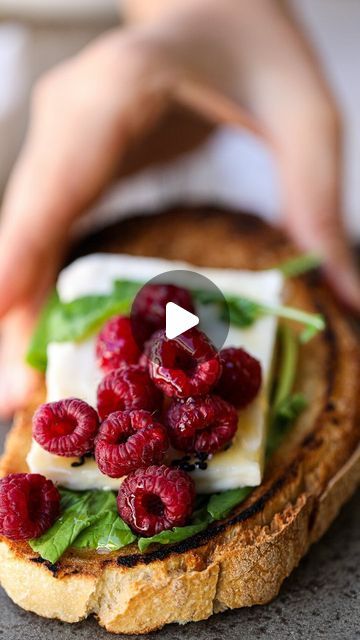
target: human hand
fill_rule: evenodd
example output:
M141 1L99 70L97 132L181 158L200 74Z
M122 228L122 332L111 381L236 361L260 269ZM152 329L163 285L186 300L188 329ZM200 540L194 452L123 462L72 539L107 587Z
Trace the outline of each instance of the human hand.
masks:
M169 3L157 2L153 13L144 17L144 10L153 3L134 2L131 6L144 19L127 30L116 30L103 36L77 56L49 73L35 88L29 133L5 196L0 231L0 315L2 319L2 371L0 391L0 412L10 412L22 401L34 382L33 378L24 375L22 356L37 310L62 261L75 221L119 172L123 171L127 153L152 129L159 124L168 106L175 100L187 104L215 121L226 121L247 127L262 135L273 151L278 166L283 196L284 223L301 248L320 254L333 286L347 303L360 311L359 282L345 237L340 214L340 129L336 110L307 48L292 23L275 2L226 0L221 5L213 0L200 0L189 3Z

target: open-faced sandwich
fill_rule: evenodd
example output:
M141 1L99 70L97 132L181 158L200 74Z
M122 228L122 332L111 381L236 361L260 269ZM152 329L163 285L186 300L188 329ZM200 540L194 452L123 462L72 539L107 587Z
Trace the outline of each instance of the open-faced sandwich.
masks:
M226 609L269 602L312 543L323 534L360 479L358 411L360 376L359 343L343 314L314 271L315 259L298 256L281 234L253 217L207 210L177 211L155 217L128 221L96 237L96 248L109 253L91 253L79 258L63 270L42 315L28 353L28 361L44 373L43 381L30 406L16 417L1 463L0 500L0 581L11 598L24 609L72 623L92 614L112 633L145 633L171 622L196 621ZM170 301L189 312L222 324L225 310L231 321L225 345L218 352L201 324L172 339L165 333L165 307ZM146 284L148 280L170 270L190 270L208 278L222 291L222 296L173 284Z

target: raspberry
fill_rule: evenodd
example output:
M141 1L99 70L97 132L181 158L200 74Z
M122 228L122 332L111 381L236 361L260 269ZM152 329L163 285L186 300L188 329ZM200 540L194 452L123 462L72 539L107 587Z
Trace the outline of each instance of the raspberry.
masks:
M219 381L214 391L223 398L231 403L238 409L246 407L255 398L259 391L262 380L261 366L258 360L249 354L242 348L225 348L220 353L220 357L222 365L222 373Z
M140 351L134 339L132 332L130 318L122 316L117 316L110 319L104 326L98 336L96 344L96 354L99 365L104 371L108 371L119 368L123 364L134 364L138 362L140 355Z
M183 471L162 465L139 469L129 474L121 485L117 499L118 512L123 520L137 533L143 536L149 537L167 529L184 525L192 514L195 498L195 488L193 480Z
M135 410L131 411L119 411L111 414L102 424L95 443L95 458L101 473L114 478L119 478L140 467L145 467L151 464L158 464L162 462L165 453L169 446L167 432L163 425L155 421L151 413L143 410Z
M181 398L205 394L213 387L219 378L221 371L221 367L219 357L214 347L205 334L197 329L193 328L173 339L167 339L164 329L157 332L147 344L145 351L150 376L154 383L169 397L175 396Z
M110 414L117 411L136 409L143 409L152 412L160 408L161 402L161 395L150 379L146 370L138 365L127 365L119 369L109 372L99 384L97 392L97 401L98 411L101 419L105 419Z
M18 474L11 474L0 480L0 534L12 540L26 540L38 537L52 526L60 511L60 495L52 481L39 474L16 473Z
M41 405L33 416L33 439L47 451L55 455L67 457L81 456L93 450L94 440L98 430L99 422L96 411L84 401L74 398L67 399Z
M166 320L166 304L171 301L194 314L195 311L191 295L187 289L170 284L148 284L143 286L135 298L132 307L131 318L134 334L139 344L143 344L156 330L165 328Z
M212 454L221 449L230 442L237 430L238 418L237 413L234 407L219 397L215 396L204 397L173 401L168 409L166 422L168 427L170 440L175 449L193 453L203 453Z

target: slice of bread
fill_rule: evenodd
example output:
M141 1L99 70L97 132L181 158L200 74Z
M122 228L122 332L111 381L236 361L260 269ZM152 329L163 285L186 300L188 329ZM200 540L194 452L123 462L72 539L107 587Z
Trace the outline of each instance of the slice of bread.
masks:
M202 619L225 609L265 603L275 597L282 583L309 548L325 531L360 481L360 432L359 409L360 365L358 340L329 292L312 277L289 280L286 293L288 304L322 312L326 319L328 329L301 349L297 387L309 399L309 407L302 415L268 464L263 482L226 520L215 523L204 532L176 545L151 547L143 556L134 545L108 555L69 550L55 566L44 561L24 542L13 542L0 537L0 578L2 586L17 604L42 616L74 622L92 614L112 633L145 633L171 622L183 623ZM273 266L293 254L293 249L279 232L250 216L227 214L218 210L204 209L195 211L178 209L157 217L127 221L90 239L82 251L107 250L182 259L201 265L257 269ZM44 391L42 387L29 408L19 413L9 434L1 464L1 474L27 470L25 457L31 442L31 419L34 408L43 400Z

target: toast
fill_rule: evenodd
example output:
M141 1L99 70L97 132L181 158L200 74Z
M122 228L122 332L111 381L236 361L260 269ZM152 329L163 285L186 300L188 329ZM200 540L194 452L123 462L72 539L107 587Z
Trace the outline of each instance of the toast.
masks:
M325 286L313 275L288 280L286 295L288 304L323 313L326 320L326 330L301 348L296 388L307 396L309 404L267 465L263 481L227 519L215 522L204 531L180 543L164 546L153 546L143 555L134 544L105 556L89 551L69 550L55 566L42 559L26 543L0 538L0 581L9 596L20 606L45 617L75 622L93 614L108 631L116 633L146 633L172 622L184 623L203 619L226 609L266 603L276 596L283 582L312 544L325 532L343 504L352 495L360 480L360 445L359 397L360 379L359 341L353 330ZM253 216L227 213L216 209L178 209L150 218L138 218L122 222L90 239L76 251L76 255L98 249L184 260L203 266L261 269L271 267L294 255L294 249L281 233ZM45 390L42 383L31 405L18 414L8 436L0 470L2 475L27 470L26 457L31 441L31 417L36 406L43 401Z

